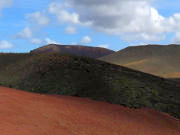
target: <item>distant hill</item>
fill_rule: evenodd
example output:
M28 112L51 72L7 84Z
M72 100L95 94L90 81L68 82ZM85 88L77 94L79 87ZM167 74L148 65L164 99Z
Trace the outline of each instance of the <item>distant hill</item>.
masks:
M113 105L108 103L90 100L86 98L75 97L67 96L47 95L30 93L8 88L0 87L0 96L1 94L0 103L0 116L1 120L0 125L0 134L3 135L180 135L180 121L164 113L162 113L149 109L145 108L139 109L132 109L118 105Z
M84 56L93 58L97 58L101 57L114 53L114 52L115 51L104 48L98 47L92 47L76 45L60 45L54 44L50 44L45 46L44 46L31 51L30 53L32 54L47 53L52 53L54 52L62 54L68 54L80 56Z
M82 97L86 97L97 100L102 101L106 101L110 103L123 105L128 107L137 108L146 107L156 109L156 110L168 113L173 116L180 118L180 86L174 81L169 80L161 78L148 74L126 68L121 66L110 64L105 62L90 58L86 57L82 57L71 55L63 55L56 53L45 53L41 54L0 54L0 85L8 87L15 88L32 92L48 94L53 94L68 95Z
M110 55L100 58L101 60L115 64L122 65L127 67L145 72L156 75L168 78L180 78L180 45L169 45L165 46L159 45L147 45L145 46L134 46L126 48Z

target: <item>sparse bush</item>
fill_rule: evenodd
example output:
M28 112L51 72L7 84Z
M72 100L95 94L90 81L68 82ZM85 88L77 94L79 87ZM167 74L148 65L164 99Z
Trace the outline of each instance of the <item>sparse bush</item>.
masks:
M6 60L0 61L0 79L2 85L5 86L16 88L28 91L33 92L48 94L56 94L77 96L84 97L88 97L92 99L99 100L107 101L114 104L119 104L135 108L146 107L153 108L160 111L166 112L176 117L180 118L180 94L179 87L175 85L176 83L172 81L160 78L147 74L132 70L122 67L110 64L100 61L84 57L80 57L68 55L50 54L33 55L23 54L9 54L5 55L0 55L0 60L3 58L10 61L8 62L4 61Z

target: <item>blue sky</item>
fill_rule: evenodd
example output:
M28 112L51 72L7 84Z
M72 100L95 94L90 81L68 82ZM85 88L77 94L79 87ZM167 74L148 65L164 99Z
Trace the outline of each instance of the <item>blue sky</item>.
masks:
M27 52L33 49L50 43L69 44L75 44L104 47L114 50L119 50L128 46L134 45L153 44L168 44L175 43L180 44L180 0L111 0L111 2L108 0L66 0L0 0L0 52Z

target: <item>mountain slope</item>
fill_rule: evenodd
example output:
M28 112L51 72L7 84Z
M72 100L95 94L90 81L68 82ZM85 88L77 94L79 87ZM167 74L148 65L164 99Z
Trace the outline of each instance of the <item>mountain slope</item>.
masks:
M97 60L85 57L81 57L68 55L52 54L48 53L48 54L33 55L29 54L25 54L24 60L16 60L15 62L5 66L1 62L0 75L0 85L25 90L33 92L51 94L69 95L74 96L86 97L97 100L104 101L115 104L120 104L126 106L135 108L139 108L144 107L153 108L159 111L166 112L176 117L180 118L180 88L175 81L168 80L154 76L144 73L132 70L119 66L110 64ZM21 54L15 54L18 55L23 55ZM8 53L6 57L8 57Z
M47 45L36 49L31 51L30 53L34 54L45 53L52 53L54 52L62 54L68 54L80 56L84 56L93 58L97 58L101 57L114 53L114 51L104 48L96 47L92 47L76 45L65 45L49 44L51 45Z
M25 92L6 88L0 86L0 96L1 94L0 103L0 116L1 120L0 127L0 134L3 135L93 135L158 135L180 135L180 122L166 114L157 112L153 110L147 109L131 109L123 107L118 105L114 105L103 102L98 102L87 99L81 98L70 97L62 96L54 96L35 94Z
M101 60L115 64L121 65L138 70L148 73L164 77L169 78L180 78L180 45L170 45L166 46L156 45L149 45L145 46L141 46L129 47L119 51L113 54L100 58Z

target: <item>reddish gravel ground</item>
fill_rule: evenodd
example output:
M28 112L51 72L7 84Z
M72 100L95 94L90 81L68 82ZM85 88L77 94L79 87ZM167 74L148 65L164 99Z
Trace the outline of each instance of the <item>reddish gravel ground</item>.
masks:
M117 105L113 105L106 103L93 101L88 99L72 97L62 96L52 96L29 93L17 90L1 87L0 88L0 135L180 135L180 122L174 118L169 116L166 114L147 109L131 109L127 108Z

